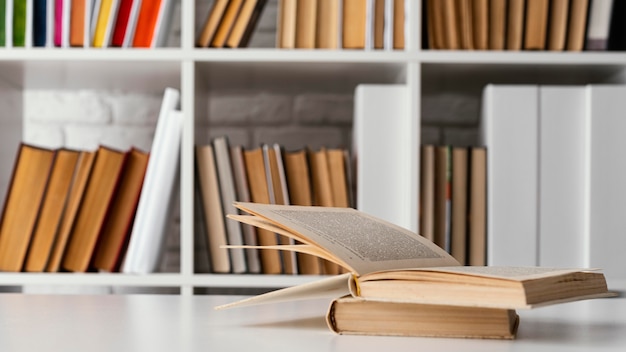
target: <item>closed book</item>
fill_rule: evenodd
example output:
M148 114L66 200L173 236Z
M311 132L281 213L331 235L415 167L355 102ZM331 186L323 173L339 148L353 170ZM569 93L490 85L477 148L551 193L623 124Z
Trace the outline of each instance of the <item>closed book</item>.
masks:
M472 4L472 0L457 0L458 12L459 29L461 34L460 41L461 49L466 50L470 50L474 49L474 43L473 45L474 37L473 32L474 28L473 19Z
M127 156L126 152L101 146L97 151L93 167L82 202L74 223L62 264L63 269L75 272L88 272L96 245L102 233L121 179L122 172Z
M196 43L196 46L201 47L208 47L217 29L224 14L226 9L229 2L228 0L215 0L209 12L206 19Z
M548 28L547 49L553 51L562 51L565 49L567 32L567 24L570 11L570 0L554 0L550 2Z
M33 39L32 37L34 47L42 47L46 46L47 32L47 4L48 0L33 0L33 15L32 26ZM5 3L0 1L0 8L4 8ZM0 13L0 18L2 18L4 14ZM0 27L1 29L4 23L0 23Z
M56 0L54 3L55 8L54 9L54 37L53 35L54 46L61 47L63 43L63 20L64 2L67 0Z
M451 199L450 189L451 151L449 146L435 146L435 161L434 206L434 243L448 252L450 251L450 221Z
M210 47L220 48L224 47L226 41L230 33L242 7L244 0L230 0L213 37L210 43Z
M603 51L608 49L608 42L609 38L611 17L614 0L594 0L589 3L589 8L587 28L585 46L585 50L594 51Z
M546 47L546 39L548 24L549 0L526 0L526 9L524 43L524 50L544 50Z
M317 4L318 0L299 0L298 2L296 14L296 26L295 47L302 49L311 49L315 48L316 42L316 31L318 11Z
M477 266L484 266L487 262L486 252L487 244L487 227L486 223L487 219L487 150L483 147L472 147L470 151L469 173L470 171L469 182L468 221L468 265Z
M9 186L0 223L0 271L8 271L17 272L21 271L39 214L54 161L55 151L25 144L21 144L15 160L12 177Z
M435 191L435 145L426 144L421 146L420 151L420 206L419 231L420 235L434 242L434 223Z
M507 0L491 0L489 4L489 50L502 50L505 48L506 30L507 6Z
M350 207L351 205L348 180L349 180L347 165L348 160L347 159L346 150L339 148L330 148L326 150L329 168L331 186L333 202L333 206L338 207Z
M230 33L225 43L225 46L231 48L236 48L247 47L250 39L256 27L267 0L246 0L242 7L239 15L236 20Z
M291 49L295 48L297 8L297 0L279 0L278 4L277 25L277 32L276 47L279 48Z
M398 50L403 50L405 47L406 13L405 0L394 0L393 24L393 49Z
M509 0L508 4L506 25L507 23L506 36L506 50L516 51L521 50L523 46L524 26L525 4L527 0Z
M450 227L450 253L459 263L463 265L467 264L467 220L468 212L467 208L468 196L468 149L464 147L452 147L451 154L451 204Z
M123 40L122 47L127 48L133 46L133 40L135 35L137 22L141 8L142 0L133 0L128 17L128 19L125 30Z
M33 0L14 0L13 6L13 16L12 20L13 34L13 47L26 47L27 10L28 2Z
M316 42L315 47L322 49L337 49L339 46L339 38L340 34L339 25L340 23L339 18L341 1L337 0L318 0L317 7Z
M130 233L142 187L149 156L149 154L133 147L128 153L122 172L119 187L111 204L111 207L95 250L93 261L93 265L96 269L109 272L114 272L118 271L127 246Z
M472 8L473 31L474 39L473 37L474 48L478 50L487 50L489 47L489 4L488 0L474 0Z
M263 154L261 146L253 149L243 151L245 165L250 193L250 198L252 202L266 204L270 204L270 197L266 177L266 171ZM269 249L260 252L261 266L263 274L280 274L282 271L282 267L280 254L277 250ZM257 229L257 240L259 245L277 245L278 243L276 234L265 229Z
M174 0L161 0L161 1L153 31L152 38L150 45L151 48L163 47L167 47L173 17L174 13L173 8Z
M72 5L70 13L70 35L69 39L70 43L70 46L79 47L84 45L85 31L86 25L85 21L86 17L86 10L85 8L87 0L72 0Z
M366 1L358 0L344 0L343 4L342 19L343 26L342 31L342 44L344 49L364 49L365 45L366 24L367 10Z
M36 227L33 234L24 266L24 270L28 272L40 272L44 271L60 226L63 214L69 194L72 179L80 153L79 151L59 149L56 154L45 193Z
M458 26L457 15L458 17L457 11L458 9L455 5L455 0L441 0L441 5L443 9L444 33L444 37L445 49L456 50L460 49L460 29ZM395 5L394 7L394 13L395 11Z
M223 212L221 195L215 159L214 149L211 144L196 146L196 161L198 173L198 180L201 192L201 198L204 217L211 270L216 273L229 273L231 270L231 266L229 250L222 247L228 244L227 235L225 224L225 216Z
M571 0L568 22L566 45L566 50L571 51L582 51L585 44L585 34L587 25L589 4L589 0Z
M123 45L125 36L128 30L129 21L134 1L140 1L138 0L119 0L119 7L116 19L111 38L111 46L116 47L122 47Z
M8 0L0 0L0 47L5 47L6 45L6 31L7 15L6 10L7 6L6 1Z
M152 40L159 13L161 2L165 1L167 0L154 0L152 1L142 1L141 3L136 22L136 26L134 32L134 36L132 42L132 47L139 48L147 48L151 47Z
M459 307L444 305L434 305L358 299L350 296L345 296L332 301L326 316L328 327L335 333L349 335L411 336L458 338L503 339L515 339L520 319L513 309L482 308L478 307Z
M373 14L374 18L373 22L373 45L374 49L384 49L385 23L385 0L374 0L374 5Z
M85 192L86 187L89 180L95 159L96 151L81 151L78 158L74 172L71 179L71 184L59 226L45 270L47 272L56 272L60 271L62 261L76 217L80 209Z
M110 46L110 40L117 14L118 0L100 0L100 6L98 10L98 16L95 25L95 29L92 42L93 46L101 48Z
M433 0L428 0L425 2L426 10L428 39L429 49L435 49L440 50L446 48L445 42L444 23L444 14L441 1ZM472 14L473 12L473 6L472 8Z

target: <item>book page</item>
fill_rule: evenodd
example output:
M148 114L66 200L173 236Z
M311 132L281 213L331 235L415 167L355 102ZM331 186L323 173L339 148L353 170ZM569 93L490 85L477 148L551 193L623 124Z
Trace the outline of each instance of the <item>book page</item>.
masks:
M459 263L446 252L428 240L410 231L354 209L310 206L286 206L251 203L236 203L239 209L264 218L278 226L301 237L309 239L311 243L320 247L333 254L343 261L358 274L362 275L369 272L395 269L459 265Z

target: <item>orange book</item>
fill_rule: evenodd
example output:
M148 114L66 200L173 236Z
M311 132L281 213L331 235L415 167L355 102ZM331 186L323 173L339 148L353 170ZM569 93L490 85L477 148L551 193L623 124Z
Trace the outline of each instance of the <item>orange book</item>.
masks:
M153 0L151 1L142 1L139 14L137 20L133 42L133 47L140 47L147 48L151 47L152 39L157 21L159 12L161 6L161 2L166 0Z
M85 23L85 0L72 0L71 4L70 21L70 45L79 47L84 45L85 31L84 33Z
M71 233L62 265L64 269L76 272L86 272L89 267L94 251L119 184L120 177L127 156L126 152L119 151L104 147L100 147L97 152L90 178L86 187L84 196Z
M363 49L365 46L366 18L366 2L361 0L344 0L343 7L343 35L342 40L343 44L343 48L350 49Z
M95 251L93 264L96 269L112 272L118 271L124 249L127 245L134 217L138 203L149 158L149 154L137 149L131 149L125 163L118 190L112 203L111 208Z
M210 43L210 47L223 48L226 41L234 25L243 4L243 0L230 0L228 5L219 24L213 37Z

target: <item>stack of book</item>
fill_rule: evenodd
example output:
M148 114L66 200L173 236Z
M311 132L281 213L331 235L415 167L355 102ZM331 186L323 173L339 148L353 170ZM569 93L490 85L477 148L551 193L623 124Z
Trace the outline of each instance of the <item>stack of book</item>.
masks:
M626 40L624 40L624 17L626 6L621 1L605 0L592 1L588 0L466 0L429 0L424 2L426 18L424 48L433 49L468 50L541 50L564 51L599 50L626 50Z
M167 180L167 175L172 181L176 171L180 130L182 115L174 108L178 101L176 90L168 89L164 98L157 131L150 154L135 148L123 151L103 146L94 151L44 148L26 144L20 145L0 222L0 271L55 272L61 271L84 272L98 270L110 272L121 271L122 261L126 265L133 262L138 255L133 253L132 242L145 236L163 236L163 225L160 230L145 231L137 225L148 223L158 223L164 216L153 209L167 203L174 183ZM153 197L152 209L147 209L142 200L147 197ZM152 254L147 247L140 247L141 253ZM162 151L163 147L174 151L167 156ZM158 176L158 183L151 181Z
M525 309L577 300L613 296L608 290L604 275L596 270L547 268L543 267L503 267L463 266L441 248L421 236L363 212L348 208L267 205L251 203L237 203L237 207L248 215L230 215L234 220L269 230L280 229L280 234L302 244L293 246L282 246L282 250L314 254L342 266L350 272L306 284L275 291L218 307L221 309L255 304L326 297L331 298L331 304L326 316L329 327L332 331L343 334L385 335L511 339L515 337L519 322L516 309Z
M292 245L296 243L277 236L274 232L243 225L231 220L225 220L225 215L237 212L233 205L234 201L248 201L267 204L289 204L349 207L353 204L350 189L350 172L347 151L343 149L328 149L287 151L278 144L270 145L266 144L252 149L245 149L240 146L230 146L227 137L218 137L209 144L196 146L197 177L207 241L211 272L219 273L312 274L339 274L339 266L304 254L285 253L281 255L278 251L237 248L225 249L222 245Z
M155 0L151 1L129 0L74 0L70 1L48 0L4 0L0 4L0 28L4 33L0 33L0 46L7 47L125 47L150 48L166 46L173 12L171 7L174 0Z

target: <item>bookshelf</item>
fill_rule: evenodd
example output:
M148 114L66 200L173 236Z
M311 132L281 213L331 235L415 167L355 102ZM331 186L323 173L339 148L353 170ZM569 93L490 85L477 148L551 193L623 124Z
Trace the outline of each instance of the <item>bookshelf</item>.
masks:
M180 46L154 49L62 49L28 48L0 49L0 89L4 111L0 123L0 162L2 166L0 193L3 200L22 125L21 93L29 89L79 90L84 89L123 89L132 92L159 94L167 86L180 89L184 120L181 152L179 217L180 267L177 272L140 275L90 273L86 274L57 273L53 274L0 273L0 286L40 285L169 287L179 289L182 294L192 294L194 287L241 288L276 288L298 284L316 279L307 276L194 274L194 196L194 147L196 143L206 142L211 128L205 103L206 94L223 91L262 91L277 92L292 90L316 93L334 92L352 94L358 83L405 83L410 95L408 110L411 128L405 132L410 145L398 145L397 148L409 148L415 157L405 161L410 174L406 186L407 196L403 204L393 204L398 209L407 209L414 214L411 229L418 229L419 151L422 132L422 102L425 95L444 95L451 92L463 94L479 101L482 87L487 83L529 83L574 84L620 82L626 81L626 54L617 52L567 52L441 51L420 49L421 1L409 1L405 51L324 50L278 50L273 48L219 49L195 48L195 36L205 17L208 1L176 1L180 10Z

